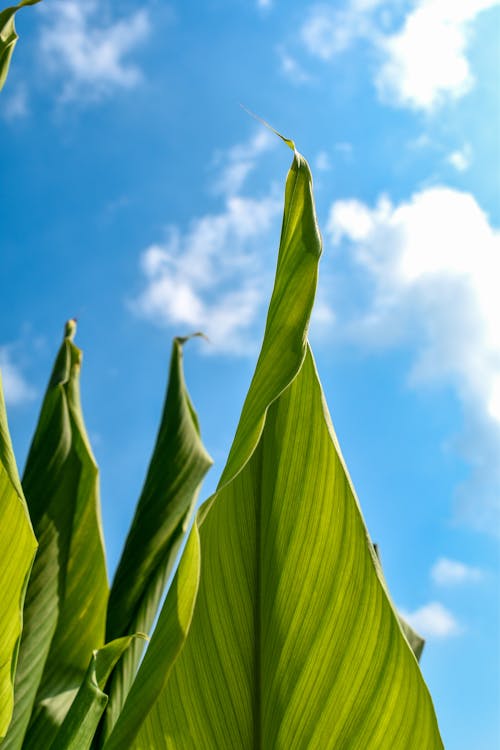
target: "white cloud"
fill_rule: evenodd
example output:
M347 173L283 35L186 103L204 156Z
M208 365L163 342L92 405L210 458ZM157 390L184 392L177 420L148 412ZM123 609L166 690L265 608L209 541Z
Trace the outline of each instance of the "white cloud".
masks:
M394 207L387 197L381 197L374 209L356 200L337 201L331 208L328 231L335 244L346 240L352 245L352 258L371 291L346 326L352 336L365 346L393 346L406 341L414 345L416 354L410 376L412 385L439 383L452 386L463 404L465 429L457 442L458 449L471 466L470 478L459 488L459 515L477 527L497 529L500 510L500 340L500 296L497 291L500 274L500 232L493 228L472 195L445 187L433 187L415 194L409 201Z
M10 347L4 346L0 348L0 368L2 376L3 386L5 399L8 405L15 406L23 404L32 400L36 395L35 389L28 383L17 364L13 361Z
M282 46L278 51L280 62L281 73L287 77L292 83L299 84L307 83L311 81L311 76L305 71L296 58L289 54Z
M466 171L470 166L472 159L472 154L471 147L467 144L465 144L462 149L456 150L449 154L447 159L450 165L454 167L457 171L462 172Z
M315 162L315 166L317 170L322 171L329 171L332 167L329 155L326 151L321 151L316 155Z
M457 635L461 633L462 629L452 613L448 610L439 602L431 602L412 612L408 612L401 609L400 612L404 618L415 630L425 638L445 638Z
M56 0L43 9L45 20L41 30L40 47L43 61L48 70L63 79L62 101L78 98L97 100L116 89L131 89L141 81L141 72L137 66L126 61L126 56L146 40L150 32L149 14L143 9L119 20L102 22L103 10L96 0Z
M352 48L357 41L362 40L368 48L373 50L378 59L375 84L381 98L392 105L430 111L446 99L461 97L471 89L474 80L466 54L472 26L478 14L499 4L499 0L418 0L411 4L400 27L394 32L388 32L387 27L394 27L393 11L398 10L397 4L389 0L347 0L340 9L320 4L312 9L299 32L300 40L310 54L325 61L329 61Z
M366 31L365 23L365 8L360 8L349 6L341 10L322 5L312 9L301 28L300 33L301 40L307 50L310 54L323 60L327 61L348 50L355 40L364 35Z
M223 209L194 219L185 232L176 226L169 227L166 241L149 247L141 255L141 268L145 281L145 287L132 303L133 310L139 315L161 326L175 326L179 333L202 329L212 344L205 349L209 352L222 351L234 354L254 353L253 328L266 297L271 280L269 270L262 256L262 246L277 226L276 221L282 210L282 198L272 189L262 197L256 198L236 194L241 187L243 179L254 166L255 160L269 148L268 135L265 131L263 136L260 132L248 141L226 152L223 165L221 154L217 155L222 174L215 183L225 192Z
M11 93L6 95L2 102L1 110L1 114L4 119L10 122L16 120L23 119L28 116L29 112L27 88L23 85L18 85L16 89Z
M266 9L271 7L272 5L272 0L257 0L257 5L259 8L263 8Z
M431 577L436 584L445 586L466 583L472 583L477 582L483 579L484 575L482 570L476 567L470 566L458 561L453 560L446 558L439 558L433 566L431 570Z
M473 78L466 55L470 25L479 13L498 4L498 0L420 0L407 16L401 29L396 33L379 40L379 47L385 57L377 76L376 83L382 97L392 103L430 111L446 97L457 98L466 93L473 85Z
M263 127L259 127L249 141L235 146L225 151L217 153L214 160L216 165L223 167L213 186L214 192L226 195L234 195L240 192L247 177L255 168L259 157L276 146L277 140L275 135Z

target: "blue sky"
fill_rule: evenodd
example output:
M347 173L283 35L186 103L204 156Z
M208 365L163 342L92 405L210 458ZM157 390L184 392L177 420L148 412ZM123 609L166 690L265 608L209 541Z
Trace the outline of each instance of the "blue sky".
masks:
M225 460L254 365L271 288L278 243L284 181L291 158L288 149L239 108L241 102L295 141L312 166L324 253L311 338L328 403L372 536L378 542L394 600L428 639L421 666L434 698L446 748L453 750L491 750L500 744L499 626L500 416L500 168L498 70L500 11L498 0L352 0L318 3L273 0L210 0L202 4L91 0L47 0L18 14L20 41L0 103L1 183L2 193L0 359L14 444L22 468L53 358L67 317L78 316L77 342L85 351L82 389L87 426L101 470L103 515L111 572L116 563L151 452L161 408L172 335L204 329L211 342L191 341L186 348L186 376L215 465L202 496L213 490Z

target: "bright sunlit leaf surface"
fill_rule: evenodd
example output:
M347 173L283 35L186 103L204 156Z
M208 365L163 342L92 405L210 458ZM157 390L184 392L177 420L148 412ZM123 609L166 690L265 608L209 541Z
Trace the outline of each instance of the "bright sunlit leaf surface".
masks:
M0 738L4 736L12 716L13 706L13 680L22 625L22 610L28 577L32 564L36 548L36 542L25 501L13 453L8 427L1 379L0 375L0 561L0 603Z
M18 10L24 6L37 4L41 0L22 0L18 5L9 7L0 12L0 92L5 83L8 73L10 64L15 46L19 37L18 36L15 27L15 15Z
M231 451L216 493L200 512L201 576L192 624L184 649L174 665L170 679L133 745L134 749L206 750L263 749L298 750L437 750L443 747L429 693L389 597L334 433L306 335L315 292L321 243L315 215L310 171L304 159L296 152L286 185L285 206L276 279L261 352Z

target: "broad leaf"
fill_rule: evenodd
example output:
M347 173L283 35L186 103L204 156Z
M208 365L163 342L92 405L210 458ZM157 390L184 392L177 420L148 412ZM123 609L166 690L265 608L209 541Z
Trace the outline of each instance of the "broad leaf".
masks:
M329 416L307 339L307 326L313 302L321 244L315 216L309 167L297 152L286 185L284 216L276 278L261 354L218 491L201 513L200 539L202 564L199 592L187 641L173 668L170 679L133 745L136 750L203 748L207 750L316 748L320 750L416 750L438 750L442 745L430 696L390 601Z
M37 427L29 453L23 479L23 486L39 546L28 588L24 615L25 620L15 684L15 708L13 721L2 749L48 747L81 683L93 651L104 643L105 616L108 591L101 526L98 490L98 471L86 434L80 405L79 382L82 353L72 342L76 326L71 320L66 327L64 340L58 354L43 403ZM31 725L22 744L29 720Z
M173 343L168 384L164 407L156 443L139 502L113 583L109 601L106 639L110 640L134 632L150 633L162 595L190 526L201 483L212 462L201 441L198 420L185 385L182 360L184 339L176 338ZM110 702L106 711L103 738L108 736L119 714L135 674L143 646L142 642L135 642L123 657L113 675L109 690ZM159 661L156 668L160 672L165 671L169 658L165 652L166 663Z
M200 564L199 541L198 530L195 523L191 533L160 615L151 641L121 713L110 736L104 746L104 750L119 750L130 747L152 707L166 684L172 667L185 641L191 621L198 588Z
M18 5L9 7L0 12L0 92L5 83L14 49L18 39L15 27L15 15L18 10L24 6L37 4L41 0L22 0Z
M37 546L20 482L11 444L0 375L0 578L1 603L0 618L0 738L4 737L12 717L13 705L13 680L16 667L19 639L21 634L23 605L28 578Z
M115 665L132 643L134 636L128 636L113 641L93 653L88 669L82 684L49 750L88 750L91 746L100 719L107 703L108 697L104 692L105 685Z

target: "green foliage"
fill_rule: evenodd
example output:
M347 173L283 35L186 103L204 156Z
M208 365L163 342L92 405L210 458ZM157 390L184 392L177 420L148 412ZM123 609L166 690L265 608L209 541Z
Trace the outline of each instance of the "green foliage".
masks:
M416 661L424 642L397 616L334 432L307 337L321 252L309 166L289 140L295 156L286 183L284 213L276 276L262 347L231 450L215 494L196 512L199 489L211 462L201 442L198 420L185 385L182 364L183 339L174 339L166 399L154 451L124 550L110 592L107 584L100 520L97 468L86 435L79 395L81 352L73 343L75 323L70 320L48 386L22 483L39 546L28 588L17 674L13 682L25 579L31 565L35 543L11 451L2 401L0 405L1 508L0 555L3 561L15 550L16 563L0 573L8 594L0 615L10 638L2 640L0 695L7 696L2 720L7 728L14 686L15 711L3 748L178 750L225 750L263 748L329 750L439 750L442 746L432 703ZM140 633L152 634L146 651L144 639ZM162 596L175 571L162 606Z
M1 379L0 375L0 567L0 590L1 594L0 615L0 631L2 635L0 642L0 738L4 737L11 720L14 702L12 678L15 673L19 641L21 635L23 606L28 578L37 546L17 471L8 428Z
M18 39L18 36L15 27L15 16L18 10L25 6L37 4L41 0L21 0L18 5L9 7L0 12L0 92L6 81L12 56Z

